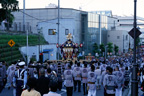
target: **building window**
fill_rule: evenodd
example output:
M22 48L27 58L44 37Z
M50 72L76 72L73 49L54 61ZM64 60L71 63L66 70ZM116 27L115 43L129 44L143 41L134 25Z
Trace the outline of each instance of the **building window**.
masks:
M65 35L68 35L69 33L69 29L65 29Z
M120 36L117 36L117 39L120 39Z
M48 31L48 35L56 35L56 29L49 29Z

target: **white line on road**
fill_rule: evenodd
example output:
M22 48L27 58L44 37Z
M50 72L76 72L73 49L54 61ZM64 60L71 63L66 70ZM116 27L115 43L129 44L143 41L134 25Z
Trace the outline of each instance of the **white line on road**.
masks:
M64 91L59 94L62 94L66 93L66 90L65 89L61 89L61 91Z
M62 89L60 90L66 92L66 90L64 89Z

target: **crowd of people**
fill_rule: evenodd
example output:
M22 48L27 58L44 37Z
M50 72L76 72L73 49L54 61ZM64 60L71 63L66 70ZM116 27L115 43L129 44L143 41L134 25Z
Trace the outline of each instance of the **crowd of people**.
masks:
M52 61L54 62L47 61L42 64L38 62L39 63L35 63L31 62L27 67L24 61L13 62L6 70L5 62L0 63L0 93L4 87L7 83L8 88L14 87L13 88L13 96L61 96L61 94L56 93L58 89L59 90L61 91L62 87L66 89L67 96L73 96L73 93L77 91L79 92L83 92L83 95L92 96L97 96L96 94L97 90L99 90L103 88L104 92L104 96L122 96L123 90L129 88L131 73L133 62L132 63L132 58L124 57L116 57L112 59L102 59L100 58L95 60L89 61L82 61L84 62L78 61L73 62L71 61L65 61L67 62L59 61L60 62ZM143 80L141 75L144 73L143 68L143 64L142 60L137 62L140 66L139 69L140 74L139 77L140 82L141 84ZM82 84L82 88L81 90L81 86Z

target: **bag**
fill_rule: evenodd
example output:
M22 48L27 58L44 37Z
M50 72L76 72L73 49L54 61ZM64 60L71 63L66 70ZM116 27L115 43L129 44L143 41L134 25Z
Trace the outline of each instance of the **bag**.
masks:
M50 83L58 83L58 79L55 75L51 75L50 79Z
M58 79L58 82L62 82L62 78L60 74L57 75Z

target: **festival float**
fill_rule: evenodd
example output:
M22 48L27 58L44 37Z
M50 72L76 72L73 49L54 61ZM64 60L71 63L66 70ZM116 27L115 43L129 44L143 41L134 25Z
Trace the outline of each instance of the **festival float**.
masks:
M77 56L79 53L79 48L82 47L82 44L78 45L78 44L73 42L72 39L72 35L69 33L67 36L67 41L60 45L57 44L57 48L60 48L61 49L62 59L63 60L77 60Z

